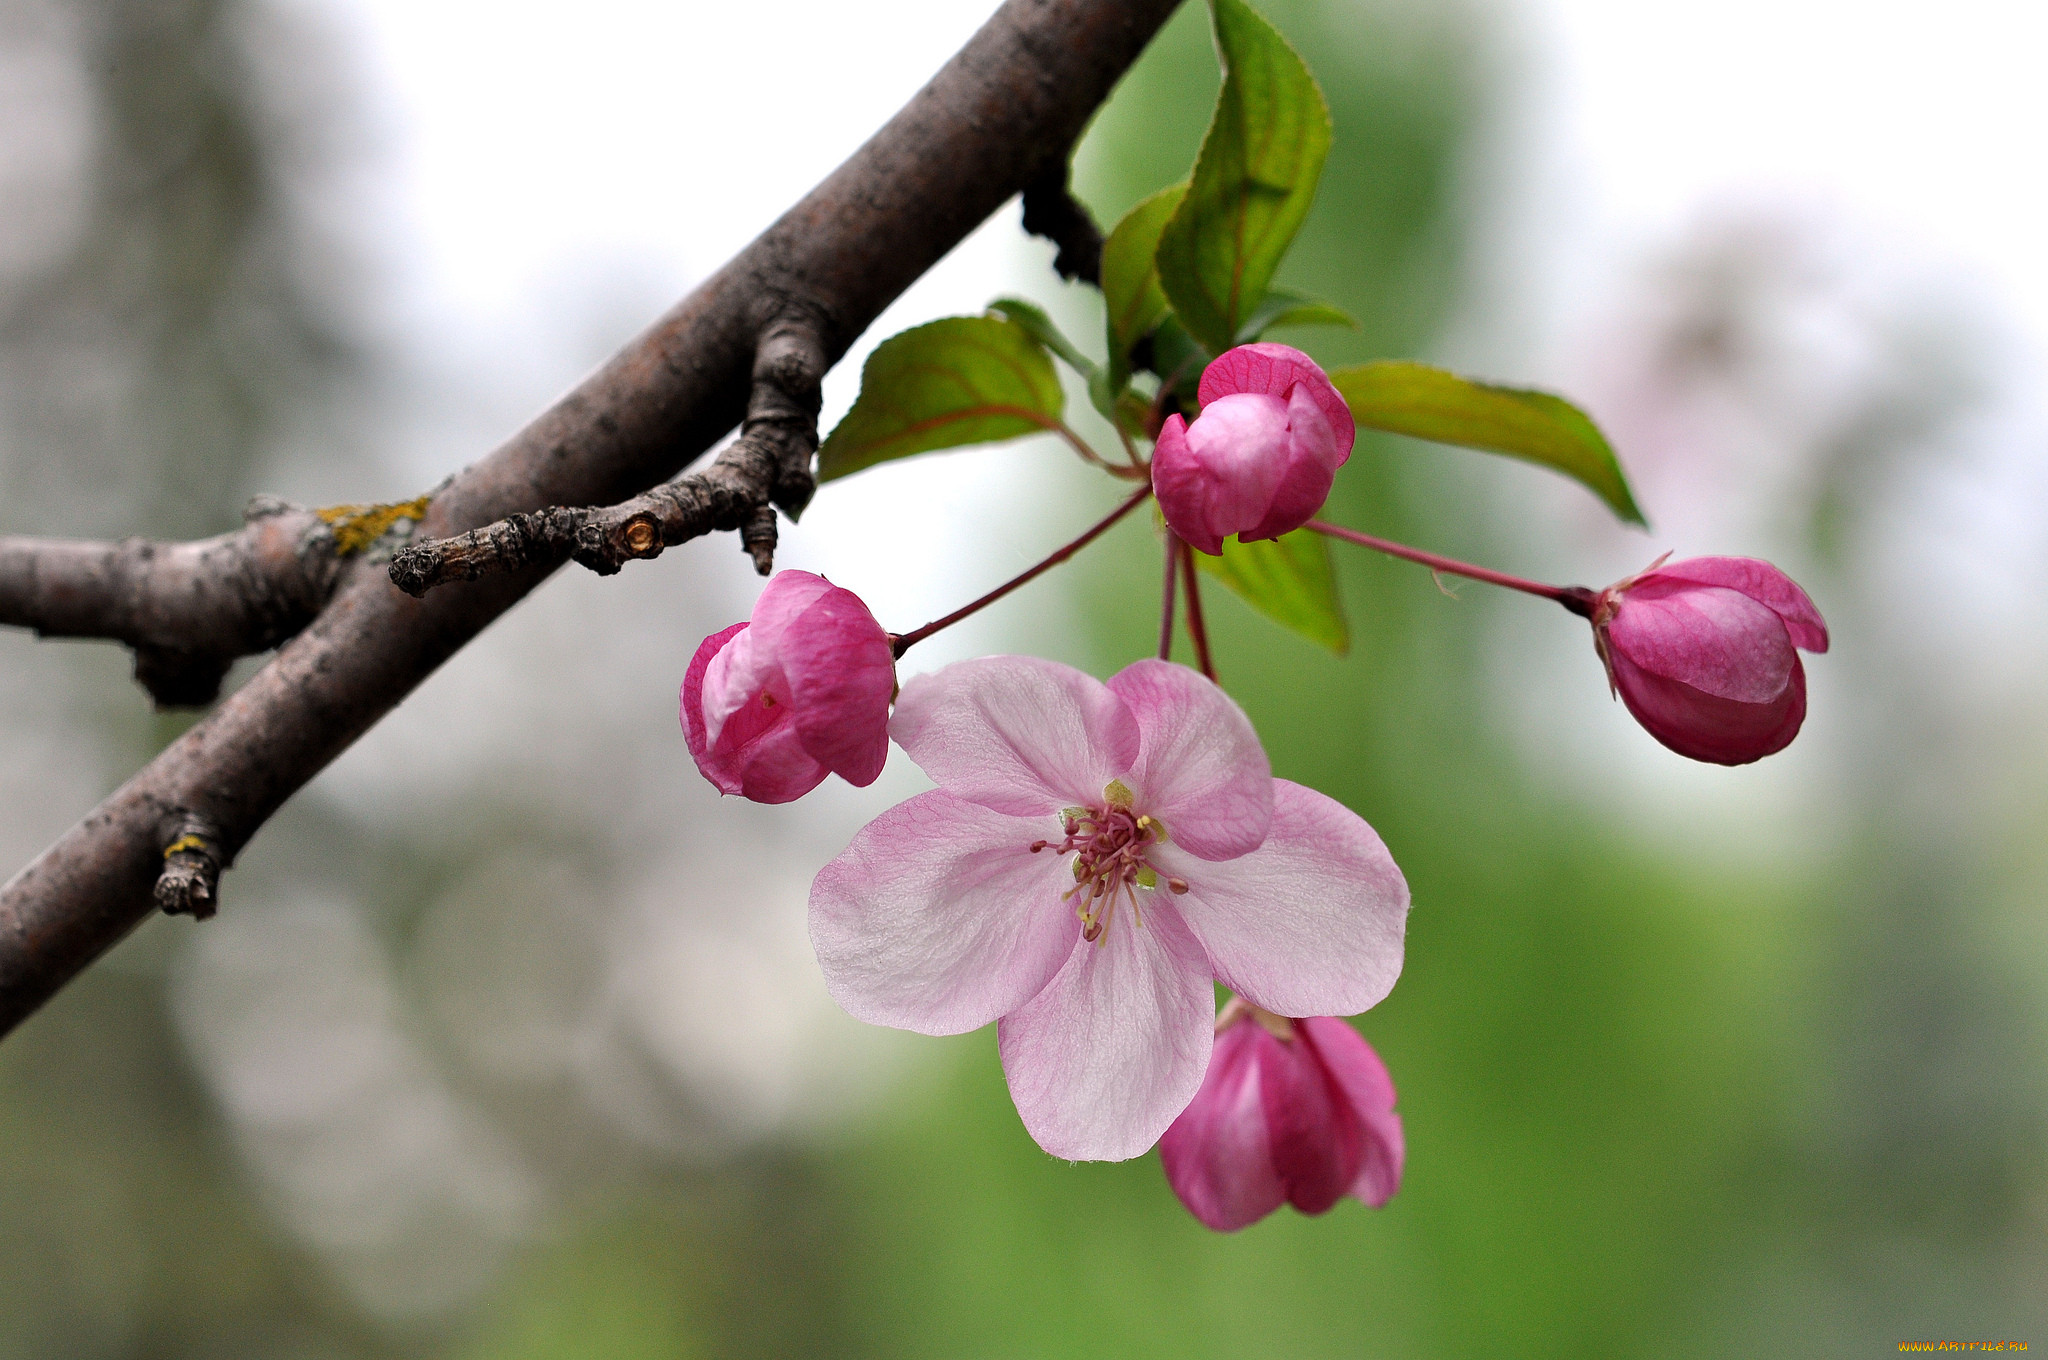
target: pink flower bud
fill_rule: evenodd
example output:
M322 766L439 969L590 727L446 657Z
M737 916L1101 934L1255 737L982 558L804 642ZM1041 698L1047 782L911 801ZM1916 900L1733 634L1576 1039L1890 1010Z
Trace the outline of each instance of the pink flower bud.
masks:
M1302 352L1272 342L1235 347L1207 366L1197 391L1202 410L1192 425L1173 414L1159 431L1152 462L1153 485L1162 511L1173 532L1204 553L1220 554L1224 537L1235 534L1245 541L1275 538L1312 519L1327 498L1337 469L1348 459L1355 439L1355 425L1347 405L1321 369Z
M1168 1181L1190 1212L1213 1230L1234 1231L1261 1219L1285 1201L1307 1214L1321 1214L1347 1195L1378 1208L1398 1190L1405 1152L1401 1118L1394 1111L1395 1091L1382 1061L1346 1021L1328 1016L1288 1021L1234 998L1222 1013L1207 1075L1193 1101L1161 1138L1160 1151Z
M1749 763L1784 748L1797 734L1806 712L1806 683L1797 648L1821 654L1829 648L1825 623L1806 594L1777 568L1754 558L1705 557L1658 565L1599 593L1590 606L1596 647L1608 672L1610 684L1642 726L1667 747L1692 759L1728 765Z
M722 791L765 803L789 802L812 790L832 771L859 787L876 780L887 758L889 710L896 684L890 638L859 597L813 574L792 570L778 573L761 592L751 618L704 639L688 668L680 691L680 715L690 750L704 776Z

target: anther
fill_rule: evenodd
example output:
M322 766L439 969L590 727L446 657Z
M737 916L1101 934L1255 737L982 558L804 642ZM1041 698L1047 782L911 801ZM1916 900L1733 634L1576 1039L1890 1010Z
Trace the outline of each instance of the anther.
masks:
M1166 880L1167 886L1171 892L1177 895L1182 895L1188 892L1190 886L1186 880L1178 877L1171 877Z

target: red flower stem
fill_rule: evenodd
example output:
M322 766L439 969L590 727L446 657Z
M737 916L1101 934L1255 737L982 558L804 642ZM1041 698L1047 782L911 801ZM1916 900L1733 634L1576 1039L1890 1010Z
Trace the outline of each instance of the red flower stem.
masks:
M1211 682L1220 684L1213 665L1202 612L1194 553L1194 549L1183 541L1179 545L1183 581L1187 598L1187 627L1194 646L1199 669Z
M1108 530L1151 495L1150 482L1135 490L1107 516L1079 536L1037 564L965 606L906 634L892 635L893 655L899 658L913 645L989 606L1052 568L1064 562Z
M1159 660L1166 661L1171 658L1178 560L1181 542L1170 527L1165 530L1164 577L1162 592L1162 611L1159 650Z
M1404 545L1321 520L1310 520L1305 527L1320 533L1452 574L1509 588L1557 602L1576 613L1590 616L1593 593L1583 587L1559 587L1499 572Z

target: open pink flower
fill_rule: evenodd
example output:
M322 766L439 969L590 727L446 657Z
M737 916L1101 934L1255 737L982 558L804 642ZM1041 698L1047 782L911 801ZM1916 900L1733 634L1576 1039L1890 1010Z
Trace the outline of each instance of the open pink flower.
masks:
M1796 648L1822 654L1829 647L1826 625L1810 599L1789 577L1767 562L1747 558L1705 557L1658 565L1599 593L1591 605L1595 643L1616 692L1644 728L1673 751L1698 760L1729 765L1745 764L1780 750L1796 736L1806 712L1806 680Z
M680 692L680 715L690 751L706 778L722 791L765 803L788 802L812 790L832 771L859 787L874 782L887 760L889 705L894 688L894 660L889 637L859 597L809 572L780 571L760 594L751 618L704 639L688 668Z
M1400 971L1408 894L1402 875L1373 829L1336 801L1273 777L1249 720L1217 686L1184 667L1147 659L1103 683L1069 667L1031 657L990 657L956 664L904 686L891 734L939 786L882 814L815 878L810 931L830 992L856 1018L930 1034L963 1033L1000 1019L999 1046L1011 1093L1026 1127L1048 1152L1071 1159L1125 1160L1149 1148L1200 1087L1212 1046L1215 978L1267 1009L1290 1014L1347 1014L1367 1009L1388 993Z
M1394 1111L1395 1091L1384 1065L1366 1041L1344 1020L1325 1016L1290 1021L1233 998L1217 1021L1217 1038L1207 1075L1195 1099L1168 1129L1159 1143L1164 1170L1178 1197L1201 1222L1220 1231L1235 1231L1266 1216L1285 1201L1307 1214L1321 1214L1347 1195L1379 1208L1399 1189L1405 1151L1401 1119Z
M1197 389L1202 411L1191 425L1178 414L1168 417L1158 434L1152 462L1153 486L1163 514L1175 534L1203 552L1220 555L1223 539L1234 534L1246 541L1275 538L1301 526L1316 514L1329 495L1335 472L1348 458L1355 440L1355 424L1347 405L1320 367L1297 349L1274 343L1256 343L1231 349L1208 366Z

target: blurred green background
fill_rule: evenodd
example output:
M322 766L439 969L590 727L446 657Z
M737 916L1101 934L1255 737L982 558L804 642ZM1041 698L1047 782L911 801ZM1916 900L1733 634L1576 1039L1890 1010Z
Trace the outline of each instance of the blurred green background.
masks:
M388 979L364 1001L334 1000L327 1036L401 1012L448 1076L378 1156L395 1166L444 1143L460 1166L436 1242L489 1235L496 1254L434 1301L404 1306L405 1280L334 1267L397 1221L442 1222L396 1185L362 1217L321 1220L282 1170L317 1140L240 1091L182 941L189 923L154 923L0 1047L0 1357L142 1357L1211 1356L1875 1355L1911 1338L2048 1340L2048 1010L2038 905L2045 881L2038 695L1974 692L1968 714L1913 659L1870 561L1875 483L1911 485L1938 456L1910 410L1879 410L1829 450L1807 494L1753 541L1715 545L1793 564L1836 630L1837 651L1810 663L1824 720L1783 758L1793 775L1716 771L1737 793L1694 818L1682 804L1697 785L1589 781L1517 735L1511 638L1535 604L1464 589L1452 603L1416 568L1340 554L1355 643L1342 660L1274 631L1211 586L1218 664L1285 775L1337 795L1381 830L1414 888L1406 973L1391 999L1358 1022L1395 1075L1411 1153L1404 1188L1384 1210L1278 1215L1236 1236L1211 1235L1179 1208L1155 1163L1067 1166L1039 1152L1010 1109L990 1033L913 1045L877 1100L820 1126L678 1153L608 1131L546 1079L512 1078L435 1029L435 978L466 967L433 922L473 866L533 837L511 790L400 831L328 801L302 800L236 878L247 899L350 894ZM302 265L327 247L295 212L291 181L332 110L279 109L236 63L253 12L219 0L44 7L78 25L97 128L92 209L11 278L0 322L0 396L12 435L0 529L183 535L218 530L289 445L336 424L376 363ZM1337 138L1317 206L1281 279L1349 308L1364 328L1299 336L1325 363L1436 354L1486 301L1466 266L1490 181L1473 166L1499 58L1478 12L1273 0L1263 7L1309 56L1333 108ZM1422 445L1366 439L1339 480L1332 518L1502 565L1590 575L1526 475ZM1079 185L1102 222L1186 172L1217 85L1203 11L1190 6L1152 48L1089 135ZM146 714L117 653L3 640L18 728L9 760L42 773L66 756L20 738L55 689L101 744L80 781L108 786L180 727ZM1105 674L1141 651L1156 607L1154 546L1138 524L1101 549L1089 578L1139 584L1070 594L1069 658ZM564 824L535 855L593 901L610 892L602 834ZM491 977L543 991L589 962L553 951ZM1753 841L1725 810L1755 789L1785 834ZM23 861L50 829L24 800L8 848ZM485 1171L499 1163L556 1168L506 1192ZM474 1107L494 1121L472 1165L459 1132ZM1574 632L1572 682L1592 691L1598 668ZM353 1059L316 1043L297 1059L309 1074ZM485 910L542 896L523 871ZM311 926L278 954L287 968L327 937ZM763 819L728 823L789 849Z

